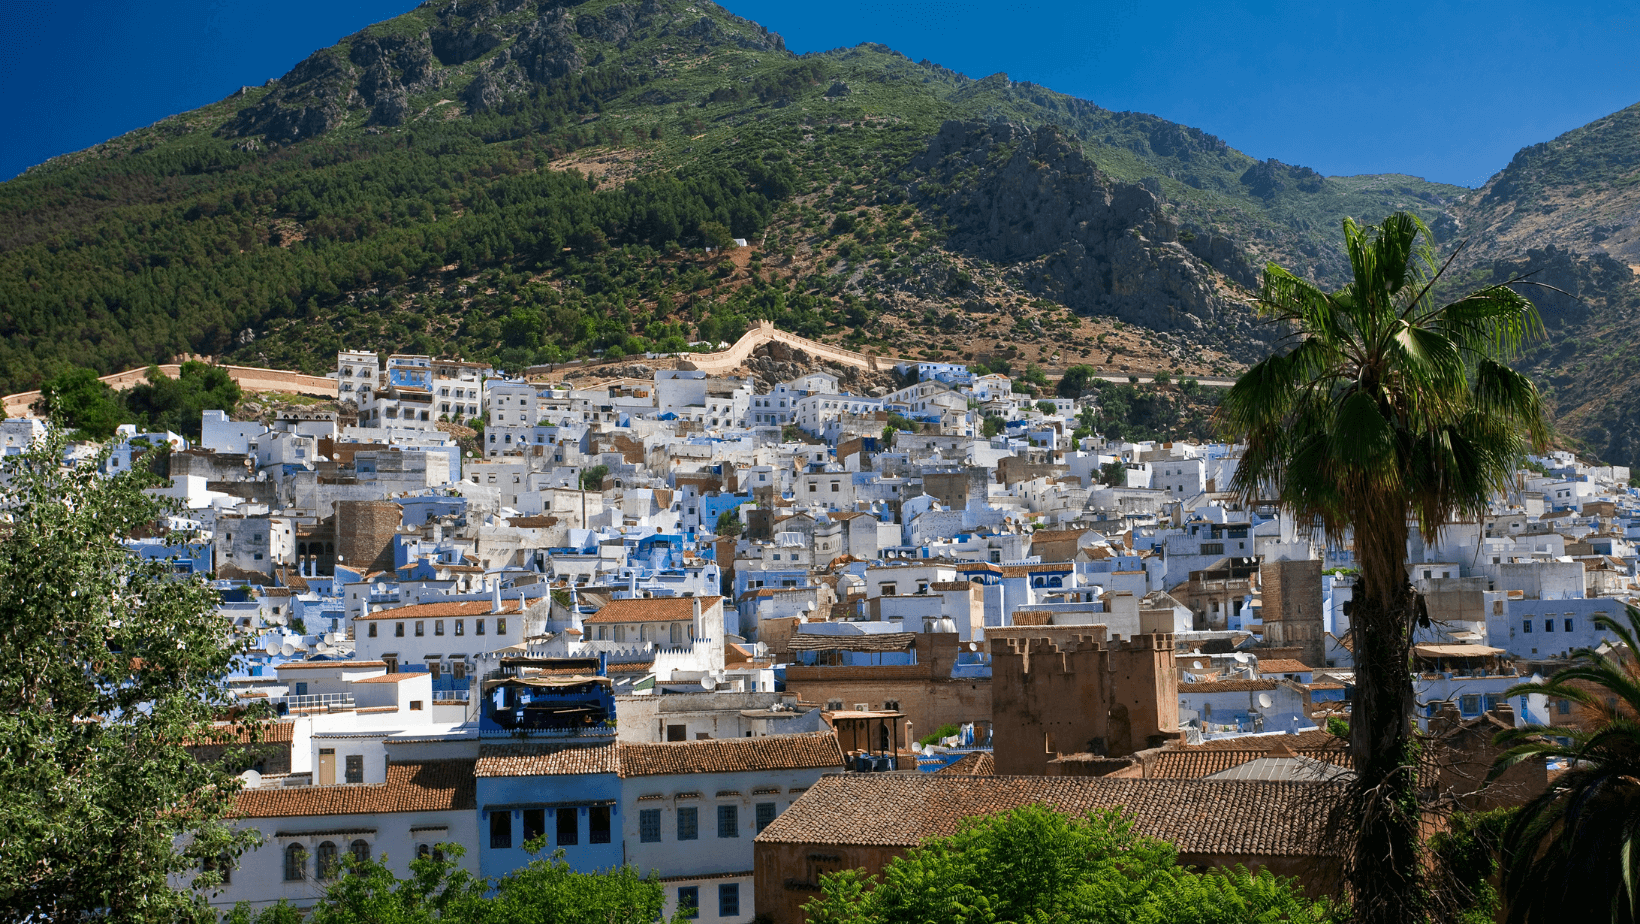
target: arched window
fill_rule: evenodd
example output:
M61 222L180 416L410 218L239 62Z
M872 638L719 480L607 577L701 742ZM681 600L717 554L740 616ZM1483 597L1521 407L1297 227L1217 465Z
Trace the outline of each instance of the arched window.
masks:
M357 839L351 843L350 850L356 864L362 865L370 860L370 846L364 839Z
M284 856L284 881L300 881L305 879L307 850L300 844L291 844L286 849Z
M417 846L417 857L420 859L427 859L431 857L431 847L427 844L424 843Z
M338 870L337 846L332 842L326 841L318 845L316 861L316 876L321 880L326 880L334 878Z

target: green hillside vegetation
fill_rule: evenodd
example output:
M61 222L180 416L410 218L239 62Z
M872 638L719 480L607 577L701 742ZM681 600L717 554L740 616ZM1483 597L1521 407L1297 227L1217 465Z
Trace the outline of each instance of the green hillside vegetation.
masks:
M893 179L944 119L965 118L1060 124L1108 175L1150 184L1186 228L1183 238L1226 232L1278 255L1321 249L1341 213L1369 218L1415 201L1437 203L1455 190L1401 177L1385 184L1342 181L1246 157L1209 135L1147 115L1114 112L999 75L978 80L871 45L800 57L785 52L778 37L709 4L647 3L642 8L597 0L572 7L575 35L557 38L558 73L511 88L482 84L503 55L542 62L541 8L511 0L487 21L468 3L449 16L425 5L315 54L283 79L42 166L0 188L0 389L34 386L70 362L106 372L193 353L310 371L327 368L339 346L466 355L512 367L570 357L732 339L757 317L803 333L870 339L874 306L842 285L888 283L940 258L939 220L905 204ZM698 250L717 228L754 241L769 269L736 278ZM628 169L603 183L556 167L570 154L612 152ZM401 124L356 100L372 81L406 85ZM396 67L350 65L397 48ZM301 137L301 121L328 123L316 137ZM412 55L423 32L433 58Z

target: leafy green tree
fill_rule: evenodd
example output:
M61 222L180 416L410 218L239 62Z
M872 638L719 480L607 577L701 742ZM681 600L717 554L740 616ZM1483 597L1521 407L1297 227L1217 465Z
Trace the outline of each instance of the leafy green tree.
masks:
M0 781L0 918L8 920L172 920L207 914L194 892L173 890L168 880L244 850L252 835L235 833L221 821L238 787L239 751L220 763L200 763L184 747L189 741L226 742L243 727L254 742L261 726L247 713L233 729L214 725L234 703L224 679L241 647L215 609L218 597L201 579L176 576L169 561L139 559L124 546L120 538L154 523L163 508L143 491L154 478L140 469L111 477L98 474L100 459L70 467L61 465L67 435L55 427L39 445L4 462L4 507L10 523L0 542ZM191 878L201 889L219 883L219 874L205 871Z
M717 251L723 251L733 245L733 237L728 227L719 222L709 221L699 224L698 232L705 246Z
M992 438L1004 432L1006 427L1005 422L1000 416L992 415L988 415L983 418L982 425L982 434L987 438Z
M57 425L76 431L86 439L103 440L111 438L127 416L118 395L89 368L69 367L43 384L38 407Z
M1259 312L1290 325L1296 344L1250 368L1226 395L1218 411L1225 436L1248 446L1231 488L1246 499L1275 497L1298 523L1315 523L1335 542L1351 536L1361 571L1353 606L1356 679L1350 748L1357 776L1348 809L1354 838L1348 876L1357 921L1402 924L1427 918L1412 728L1414 700L1408 661L1417 603L1403 568L1411 522L1427 543L1458 515L1482 516L1493 492L1511 488L1514 469L1529 447L1542 447L1548 438L1537 390L1529 379L1504 364L1540 326L1532 303L1505 284L1489 286L1445 304L1430 295L1440 275L1429 232L1414 215L1397 212L1375 228L1344 221L1345 242L1355 278L1344 289L1328 294L1273 263L1265 273Z
M1640 648L1640 609L1628 606L1625 624L1603 615L1594 617L1597 630L1609 633L1623 645L1604 652L1586 648L1573 652L1571 665L1556 672L1543 684L1522 684L1510 690L1509 695L1537 694L1578 704L1598 718L1592 727L1527 725L1499 733L1495 743L1508 747L1492 769L1492 780L1520 761L1550 758L1565 761L1569 769L1554 779L1551 787L1521 808L1503 833L1502 879L1509 923L1581 920L1634 921L1640 912L1640 717L1640 669L1634 655Z
M732 537L739 536L743 530L743 524L739 518L737 509L722 511L716 520L715 531L717 535Z
M1068 367L1056 386L1056 392L1059 396L1072 399L1081 397L1089 391L1096 372L1091 366L1079 364Z
M1057 405L1050 401L1043 400L1036 403L1037 409L1045 415L1054 415L1058 413Z
M880 880L851 869L822 876L821 894L804 907L811 924L921 924L925 922L1085 922L1089 924L1169 924L1189 922L1316 922L1328 919L1329 907L1303 898L1290 883L1263 871L1254 875L1241 868L1198 874L1179 866L1175 849L1165 842L1137 835L1119 811L1107 811L1076 819L1035 804L1007 813L969 820L958 834L931 840L888 863Z
M177 432L197 441L201 434L201 413L206 410L221 410L230 414L236 410L243 393L226 369L197 361L188 361L181 365L178 378L173 379L163 374L157 366L150 366L145 381L126 392L126 405L137 421L150 430Z
M459 866L462 846L441 843L438 855L413 859L409 878L398 879L380 856L360 863L350 856L342 862L349 875L338 876L305 917L306 924L432 924L451 921L466 924L654 924L662 921L666 893L657 878L642 876L628 865L608 872L584 873L573 871L563 859L563 850L544 856L544 837L525 845L532 857L528 864L494 880L474 876ZM281 903L255 914L242 904L225 917L225 924L295 924L303 920L295 910ZM681 912L673 917L674 924L686 920Z
M1505 832L1519 809L1509 807L1480 812L1459 810L1451 815L1444 830L1432 836L1429 843L1435 882L1434 894L1444 905L1448 918L1459 924L1494 924L1502 903L1494 885Z
M1126 487L1126 465L1122 460L1116 459L1102 466L1100 472L1101 482L1107 486L1118 487Z
M609 473L609 466L600 464L583 470L580 477L580 486L582 491L597 492L602 491L602 482Z

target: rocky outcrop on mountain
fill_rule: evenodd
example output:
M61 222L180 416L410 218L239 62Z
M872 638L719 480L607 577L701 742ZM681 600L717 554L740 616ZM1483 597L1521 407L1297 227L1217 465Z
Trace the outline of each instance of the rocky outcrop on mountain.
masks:
M318 51L300 63L279 80L272 91L255 104L242 110L223 129L232 138L260 133L273 142L286 143L321 135L340 123L357 100L356 81L359 72L335 47Z
M912 195L943 212L953 224L949 242L958 250L1010 267L1019 284L1037 296L1054 299L1081 313L1108 315L1156 329L1192 331L1215 341L1247 343L1258 338L1245 307L1225 295L1208 266L1178 240L1177 229L1160 210L1156 197L1140 185L1117 182L1103 173L1054 127L1028 131L1014 124L948 121L910 166Z

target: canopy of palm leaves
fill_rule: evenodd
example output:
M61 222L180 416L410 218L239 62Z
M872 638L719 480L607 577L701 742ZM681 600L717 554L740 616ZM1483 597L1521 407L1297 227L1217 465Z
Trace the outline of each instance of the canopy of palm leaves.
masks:
M1596 627L1622 643L1603 652L1583 648L1573 654L1573 664L1555 673L1545 684L1522 684L1508 691L1510 695L1537 694L1581 704L1595 719L1583 726L1548 726L1531 724L1499 733L1495 743L1509 747L1493 766L1492 779L1520 761L1545 758L1564 761L1570 768L1554 779L1548 790L1521 809L1505 832L1502 865L1508 920L1519 924L1567 921L1634 922L1640 903L1640 727L1640 672L1635 659L1640 637L1640 611L1630 605L1625 623L1597 615Z
M1335 540L1353 533L1368 595L1386 597L1404 583L1405 536L1410 518L1428 540L1457 517L1482 515L1493 492L1510 490L1513 473L1527 449L1548 441L1539 396L1531 381L1505 364L1541 327L1531 302L1507 285L1492 285L1445 304L1431 298L1439 272L1429 233L1417 216L1399 212L1377 227L1362 228L1347 219L1343 226L1355 280L1345 288L1328 294L1273 263L1267 270L1259 304L1262 315L1288 324L1297 345L1252 367L1227 394L1219 415L1224 429L1247 447L1232 487L1247 498L1277 499L1302 523L1316 523Z
M1249 368L1227 395L1217 413L1225 436L1246 446L1231 488L1246 500L1278 500L1299 525L1317 528L1337 544L1352 541L1359 570L1351 612L1357 679L1350 745L1358 776L1350 809L1352 902L1358 921L1408 922L1425 917L1410 722L1414 703L1408 665L1415 601L1404 566L1412 526L1428 540L1457 518L1483 515L1494 492L1507 491L1525 452L1548 441L1539 396L1531 381L1505 364L1541 325L1531 302L1504 283L1447 301L1434 297L1441 273L1428 229L1413 214L1399 213L1370 228L1346 220L1343 228L1354 280L1329 294L1273 263L1267 268L1258 306L1264 317L1285 324L1293 346Z

